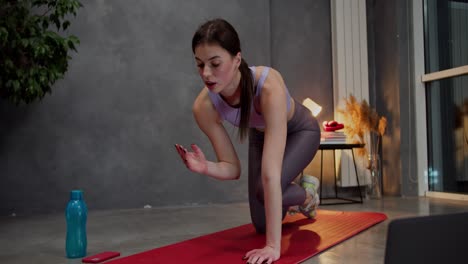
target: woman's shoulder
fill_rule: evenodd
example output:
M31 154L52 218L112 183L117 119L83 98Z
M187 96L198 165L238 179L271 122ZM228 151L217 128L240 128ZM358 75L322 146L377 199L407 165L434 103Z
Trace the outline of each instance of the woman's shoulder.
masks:
M209 97L208 90L206 87L203 87L198 95L194 101L193 106L193 110L194 112L198 111L202 110L201 111L205 110L211 105L212 105L211 101Z
M280 72L273 68L269 67L268 71L263 70L267 67L265 66L264 68L260 69L259 70L260 74L257 80L259 80L263 77L262 84L262 94L269 93L276 93L278 89L282 91L285 90L286 84L285 86L284 80ZM264 74L267 72L265 76L262 76L262 72Z
M210 116L211 114L215 114L219 113L217 112L212 100L211 100L208 92L208 88L204 87L202 89L193 103L192 110L192 111L195 116L201 116L205 115Z
M266 79L272 78L270 77L273 76L276 80L277 78L282 75L274 68L269 66L260 65L262 66L251 66L249 67L253 73L254 75L254 82L256 86L262 77L262 73L264 75L267 75L263 77Z
M267 75L271 74L269 73L277 74L281 75L280 74L278 70L270 66L267 66L262 65L258 66L249 66L249 67L255 74L255 79L258 80L261 76L264 71L266 72L267 70Z
M200 119L210 120L211 119L217 122L219 122L220 118L220 116L213 103L209 96L208 88L204 87L196 98L194 102L192 107L192 111L194 115L197 120Z
M263 85L264 85L268 83L280 81L282 82L282 76L280 72L274 68L269 66L250 66L251 70L254 72L255 84L258 84L259 80L263 78L264 80L262 81Z

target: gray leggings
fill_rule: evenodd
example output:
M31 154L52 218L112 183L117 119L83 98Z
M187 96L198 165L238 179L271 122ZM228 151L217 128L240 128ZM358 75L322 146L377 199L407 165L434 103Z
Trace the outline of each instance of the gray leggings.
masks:
M310 111L301 104L295 101L295 112L292 119L288 121L288 127L286 144L282 166L281 182L283 206L283 219L290 206L299 205L303 204L306 198L306 194L304 189L298 185L292 183L295 178L302 172L307 165L311 162L317 151L320 143L320 128L316 119L312 116ZM249 136L249 160L248 173L249 203L252 222L258 233L265 233L266 229L265 209L263 203L263 189L261 177L261 166L264 137L264 133L254 129L250 129Z

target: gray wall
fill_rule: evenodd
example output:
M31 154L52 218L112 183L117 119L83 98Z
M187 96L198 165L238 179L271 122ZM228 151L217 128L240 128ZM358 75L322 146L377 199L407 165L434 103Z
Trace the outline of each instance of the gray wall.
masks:
M215 158L207 139L197 127L192 117L191 106L202 85L197 74L190 45L192 35L197 26L207 19L222 16L235 26L241 38L244 56L251 65L272 65L282 71L292 94L300 100L307 96L316 97L325 107L325 119L332 113L331 70L329 1L226 1L206 0L198 1L164 0L159 1L143 0L131 1L119 0L83 1L84 7L80 10L69 31L79 37L81 42L64 79L55 84L52 95L45 96L43 101L25 106L17 107L5 101L0 102L0 215L50 213L64 210L69 191L76 188L83 189L89 209L134 208L148 204L155 206L242 202L247 201L247 153L246 143L237 147L243 165L243 175L239 181L220 182L189 172L179 160L174 148L175 143L187 145L197 142L205 151L209 159ZM236 130L228 125L228 130L236 137Z
M415 117L413 84L413 55L411 51L412 44L411 11L411 2L403 0L392 1L380 0L367 0L367 6L369 45L369 63L371 104L376 106L377 111L388 118L387 130L382 141L383 187L384 195L405 196L418 196L418 185L416 151ZM423 101L426 98L418 98Z

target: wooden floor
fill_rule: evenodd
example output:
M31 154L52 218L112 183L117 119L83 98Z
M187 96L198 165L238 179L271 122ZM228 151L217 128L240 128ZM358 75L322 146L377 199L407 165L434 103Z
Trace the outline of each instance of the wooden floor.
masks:
M250 222L249 209L246 203L235 204L200 206L172 207L162 208L102 211L90 211L88 215L88 254L93 254L104 251L119 251L123 255L128 255L166 245ZM468 211L468 202L431 198L386 198L379 200L367 200L362 204L323 206L322 209L352 211L373 211L386 213L389 219L350 239L302 263L349 264L383 263L385 251L386 235L388 224L392 219L411 216L428 215ZM27 217L0 217L0 263L13 264L33 263L37 264L46 263L81 263L79 259L70 260L65 257L65 225L64 214L57 214Z

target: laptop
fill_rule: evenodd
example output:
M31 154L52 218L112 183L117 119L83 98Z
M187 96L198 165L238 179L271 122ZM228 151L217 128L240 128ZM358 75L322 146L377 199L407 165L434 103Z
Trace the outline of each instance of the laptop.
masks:
M447 263L451 264L464 263L468 263L468 212L438 215L422 216L397 219L391 221L388 228L385 255L385 264L443 264Z

